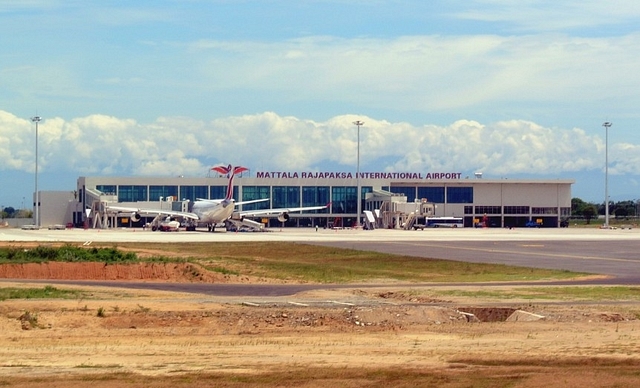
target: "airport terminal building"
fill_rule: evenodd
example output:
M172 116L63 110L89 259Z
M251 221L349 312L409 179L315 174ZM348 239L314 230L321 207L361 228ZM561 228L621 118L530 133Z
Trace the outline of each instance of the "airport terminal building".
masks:
M249 171L235 177L233 184L233 197L237 202L269 197L268 201L241 206L239 210L317 206L329 204L326 209L288 214L290 218L284 225L275 218L257 218L267 226L312 227L348 227L354 225L357 217L357 186L361 187L361 209L374 212L381 209L394 210L393 203L433 203L436 216L463 217L465 227L477 226L479 219L489 220L487 226L498 227L521 227L532 221L544 227L559 227L562 220L571 216L571 186L575 181L566 179L550 180L487 179L478 174L469 178L457 172L361 172L358 180L353 172L330 171L324 172L283 172ZM229 178L217 174L206 177L117 177L105 176L79 177L75 192L42 192L40 202L41 226L56 223L72 224L76 226L91 225L88 221L94 216L89 209L97 209L96 202L146 208L188 211L189 203L201 198L208 199L225 198ZM133 223L125 217L117 217L116 226L143 226L145 219L139 224ZM378 227L397 227L394 220ZM59 204L67 202L66 211Z

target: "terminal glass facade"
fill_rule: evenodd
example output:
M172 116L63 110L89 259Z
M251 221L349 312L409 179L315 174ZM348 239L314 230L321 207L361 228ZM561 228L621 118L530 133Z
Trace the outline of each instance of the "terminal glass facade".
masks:
M447 203L473 203L473 187L447 187L446 193Z
M96 185L96 189L104 194L109 195L115 195L117 192L117 186L115 185Z
M327 186L302 186L302 207L318 206L322 206L327 204L331 201L330 196L330 188ZM326 213L326 210L322 211Z
M208 199L208 186L180 186L180 195L179 199L183 200L187 200L194 201L198 198L204 199Z
M118 202L141 202L148 201L147 190L147 186L135 185L119 185L118 188Z
M414 202L416 198L416 187L398 186L391 186L389 189L390 192L398 194L402 194L406 196L407 198L407 202Z
M279 208L300 207L300 186L272 186L272 193L273 195L272 200L272 204L274 208Z
M361 208L362 210L366 209L366 200L365 202L366 194L372 192L373 192L373 187L369 186L361 186ZM357 199L356 202L357 204Z
M228 186L210 186L210 195L209 199L223 199L226 197L227 187ZM237 201L238 199L238 186L234 186L233 189L233 199Z
M417 187L417 198L421 200L426 198L428 202L439 203L444 203L445 195L445 191L444 187Z
M553 207L532 207L532 214L556 214L557 212L557 208Z
M476 206L475 209L475 213L478 214L501 214L502 210L500 206Z
M504 213L507 214L529 214L530 210L530 206L504 206Z
M473 187L448 187L445 191L445 187L433 187L399 186L392 186L388 189L391 192L405 195L407 198L407 202L413 202L426 198L428 202L437 203L473 203ZM445 192L446 194L446 202L445 199Z
M166 199L169 196L173 196L178 200L178 186L168 185L153 185L149 187L149 201L159 201L161 196Z
M357 187L353 186L335 186L330 190L332 191L331 208L333 213L337 214L356 213L357 209Z
M271 198L270 190L270 186L242 186L242 201L248 201L267 198ZM255 210L268 209L270 206L270 201L263 201L250 204L242 205L242 210Z

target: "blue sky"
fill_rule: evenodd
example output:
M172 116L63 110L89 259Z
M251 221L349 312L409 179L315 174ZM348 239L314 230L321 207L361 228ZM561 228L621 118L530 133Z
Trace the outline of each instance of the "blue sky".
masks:
M39 126L39 178L41 190L73 190L79 175L206 175L209 166L219 163L243 164L255 171L354 170L357 133L352 121L365 121L361 133L361 171L458 171L467 176L481 170L487 178L576 179L573 195L597 203L604 200L605 133L602 122L613 121L609 134L609 191L613 200L640 198L640 135L635 125L640 115L640 2L628 0L598 1L529 1L525 0L413 1L405 0L335 1L118 1L0 0L0 204L17 207L33 194L35 129L29 118L37 114L43 118Z

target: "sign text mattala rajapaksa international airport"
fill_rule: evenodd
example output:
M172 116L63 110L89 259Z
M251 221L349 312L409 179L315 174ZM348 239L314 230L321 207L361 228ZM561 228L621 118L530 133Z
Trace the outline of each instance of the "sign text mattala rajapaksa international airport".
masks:
M393 179L412 180L424 180L437 179L452 180L461 178L461 172L430 172L426 173L396 172L360 172L360 179L380 179L389 180ZM356 174L351 172L265 172L259 171L255 174L257 178L272 179L279 179L283 178L296 179L354 179Z

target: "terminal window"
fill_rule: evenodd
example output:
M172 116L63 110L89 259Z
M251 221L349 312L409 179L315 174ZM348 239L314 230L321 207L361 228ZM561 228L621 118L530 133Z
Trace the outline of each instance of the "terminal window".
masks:
M317 206L321 206L325 205L330 202L330 188L327 186L303 186L302 189L302 207ZM327 212L326 208L325 210L319 212Z
M553 207L533 207L532 210L532 214L557 214L557 208Z
M226 196L227 186L210 186L210 199L224 199ZM238 186L234 186L233 189L233 199L237 201L238 199Z
M116 185L96 185L96 189L102 193L106 195L115 195L116 193Z
M446 191L447 203L473 203L473 187L448 187Z
M501 206L476 206L475 209L476 214L501 214Z
M166 198L170 196L173 196L177 198L178 194L178 187L169 185L153 185L149 187L149 201L158 201L161 197Z
M331 207L333 213L356 213L357 209L357 188L353 186L342 187L341 185L336 187L332 187L332 197L331 201L332 205Z
M504 206L504 213L507 214L529 214L530 208L529 206Z
M300 207L300 186L274 186L272 189L273 198L272 199L274 208Z
M118 188L118 202L143 202L148 200L147 193L147 186L141 185L120 185Z
M402 194L406 196L407 198L407 202L414 202L417 197L416 196L416 187L414 186L410 187L404 186L393 186L391 187L390 188L390 192L398 194Z
M417 193L419 199L426 198L428 202L435 203L444 203L445 195L445 191L444 187L418 187L417 189L418 195Z
M270 186L242 186L242 201L248 201L267 198L268 200L271 196L270 191ZM270 201L264 201L255 203L242 205L242 210L259 210L266 209L270 208Z
M194 201L198 198L207 199L208 197L208 186L180 186L180 195L179 199L183 200L187 200Z

